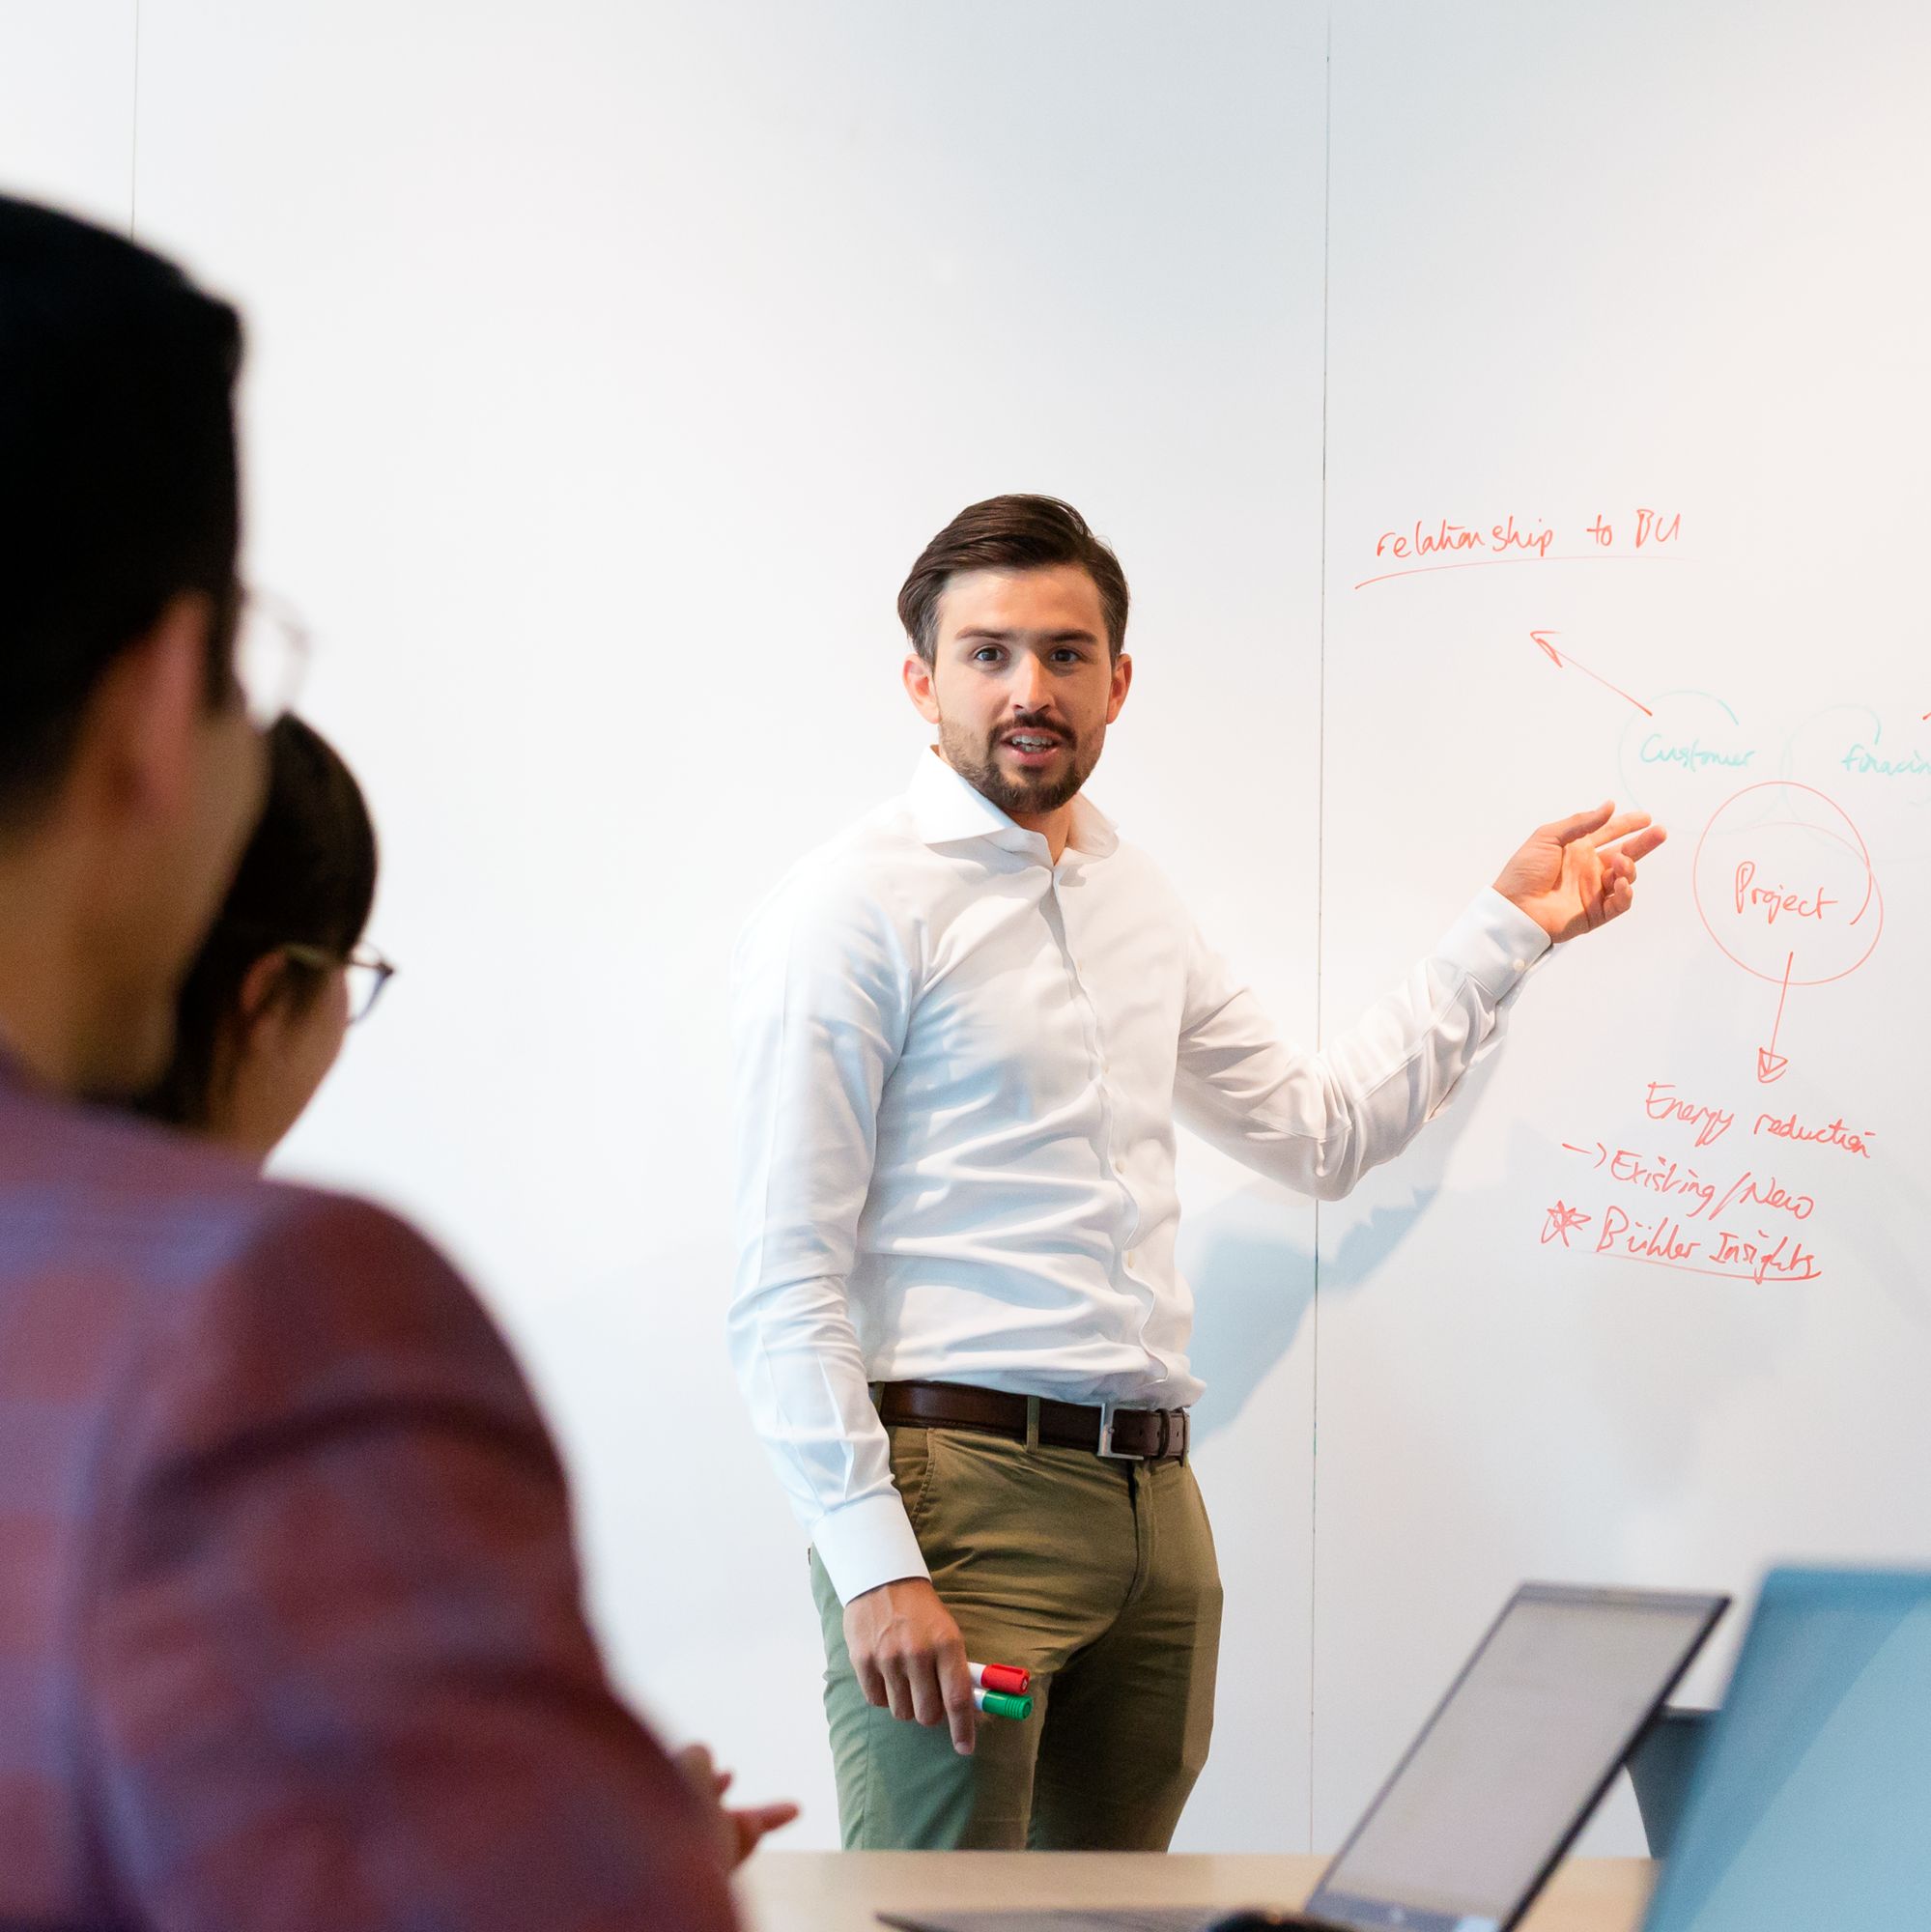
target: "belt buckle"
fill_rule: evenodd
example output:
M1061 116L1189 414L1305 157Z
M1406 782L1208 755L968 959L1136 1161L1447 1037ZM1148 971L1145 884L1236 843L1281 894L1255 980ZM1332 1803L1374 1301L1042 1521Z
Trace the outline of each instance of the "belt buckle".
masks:
M1103 1459L1130 1462L1144 1462L1146 1457L1132 1452L1116 1450L1113 1445L1114 1417L1117 1406L1113 1401L1103 1401L1100 1405L1101 1411L1098 1437L1095 1453Z

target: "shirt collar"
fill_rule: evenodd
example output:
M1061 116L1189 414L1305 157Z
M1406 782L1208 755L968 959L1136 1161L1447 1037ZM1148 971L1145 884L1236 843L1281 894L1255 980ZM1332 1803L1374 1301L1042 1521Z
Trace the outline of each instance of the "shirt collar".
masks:
M950 765L934 746L921 759L905 798L918 838L931 846L983 838L1008 851L1043 858L1047 849L1043 836L1017 825ZM1066 853L1100 859L1115 851L1119 839L1111 821L1081 794L1075 799Z

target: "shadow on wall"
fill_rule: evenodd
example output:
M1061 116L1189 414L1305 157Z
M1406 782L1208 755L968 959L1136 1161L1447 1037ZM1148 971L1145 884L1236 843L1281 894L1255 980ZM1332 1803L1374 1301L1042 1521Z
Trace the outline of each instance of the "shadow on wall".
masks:
M1491 1053L1464 1076L1448 1104L1391 1167L1410 1187L1405 1205L1377 1208L1349 1227L1340 1243L1318 1258L1306 1236L1319 1242L1319 1210L1311 1217L1282 1188L1259 1179L1210 1210L1183 1220L1179 1260L1193 1289L1196 1310L1190 1366L1207 1387L1194 1411L1195 1433L1205 1440L1233 1422L1272 1368L1290 1351L1317 1294L1353 1292L1393 1254L1429 1209L1439 1191L1451 1151L1470 1120L1500 1058Z

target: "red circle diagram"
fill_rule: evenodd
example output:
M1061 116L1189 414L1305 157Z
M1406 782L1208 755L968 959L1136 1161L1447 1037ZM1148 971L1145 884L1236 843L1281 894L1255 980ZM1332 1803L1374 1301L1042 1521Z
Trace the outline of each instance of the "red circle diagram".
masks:
M1767 781L1735 793L1714 813L1699 840L1692 873L1698 913L1711 937L1727 957L1758 979L1793 986L1816 986L1846 978L1868 960L1883 931L1884 906L1864 839L1843 810L1823 792L1793 781Z

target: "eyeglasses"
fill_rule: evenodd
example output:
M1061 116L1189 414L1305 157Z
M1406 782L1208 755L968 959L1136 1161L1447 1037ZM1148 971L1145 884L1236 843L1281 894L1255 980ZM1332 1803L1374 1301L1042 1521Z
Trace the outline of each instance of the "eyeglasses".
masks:
M251 589L243 592L234 644L234 672L250 721L259 730L267 730L292 709L302 683L310 651L310 634L287 605L268 593Z
M349 1023L354 1025L366 1018L397 968L373 947L358 946L345 957L323 949L298 944L285 944L277 950L296 963L323 972L345 970L349 992Z

